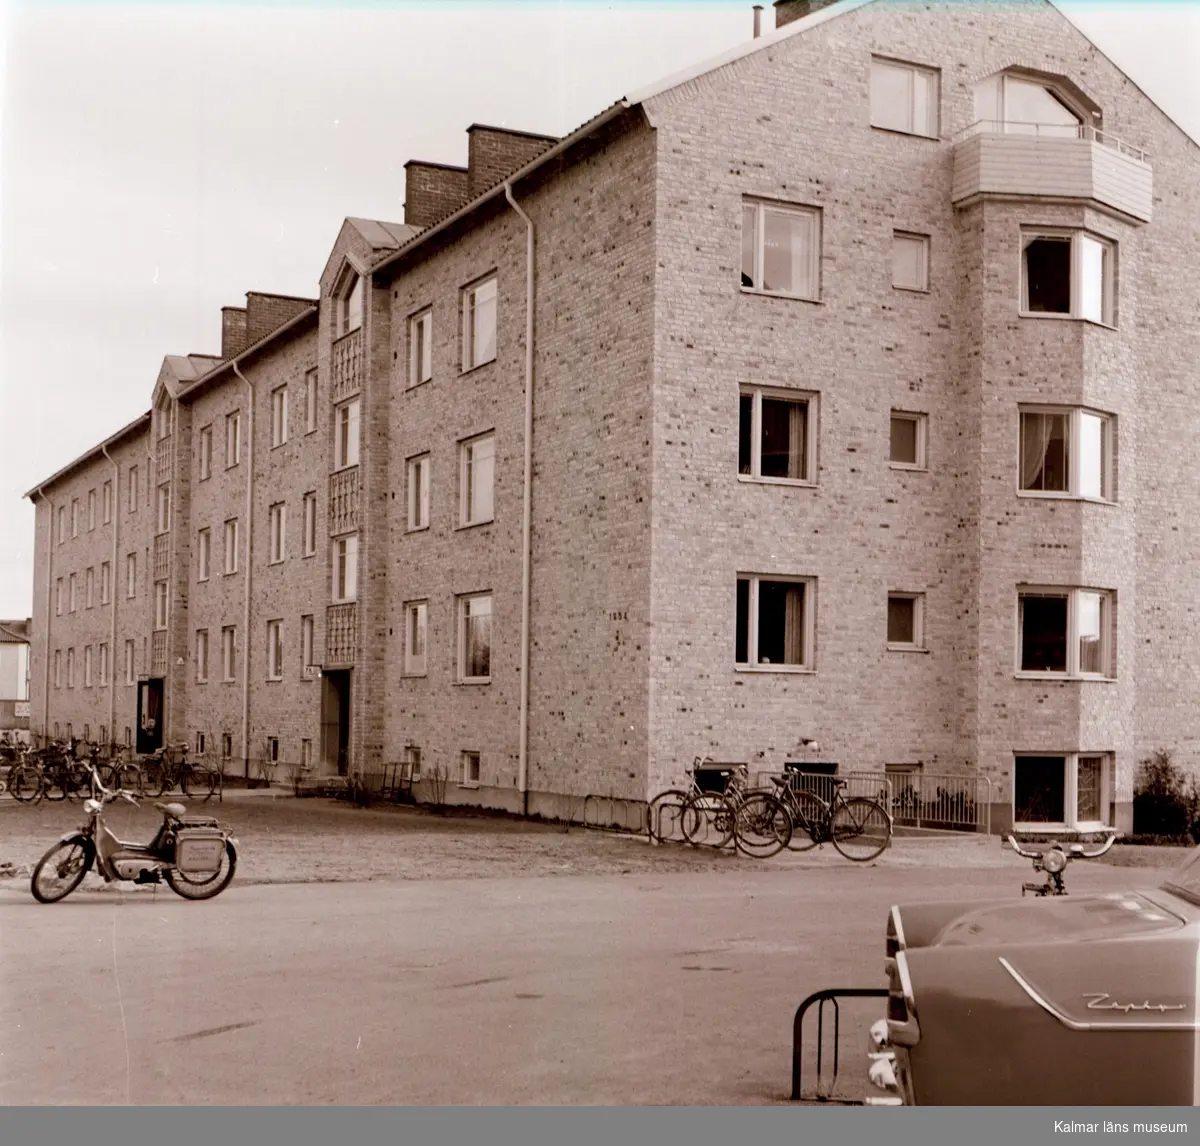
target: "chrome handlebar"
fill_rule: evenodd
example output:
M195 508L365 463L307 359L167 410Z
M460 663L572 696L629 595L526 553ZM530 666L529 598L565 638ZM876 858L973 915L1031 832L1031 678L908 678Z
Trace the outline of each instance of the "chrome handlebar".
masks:
M103 805L121 798L136 806L140 806L134 795L126 790L120 789L112 790L105 788L94 765L89 764L89 770L92 775L92 782L95 789L100 795L100 800Z
M1007 837L1010 844L1015 852L1025 858L1037 861L1042 859L1050 850L1058 850L1068 859L1091 859L1098 858L1103 855L1113 846L1118 833L1112 832L1097 850L1087 851L1081 843L1072 843L1064 846L1056 842L1046 845L1043 851L1025 850L1011 833Z

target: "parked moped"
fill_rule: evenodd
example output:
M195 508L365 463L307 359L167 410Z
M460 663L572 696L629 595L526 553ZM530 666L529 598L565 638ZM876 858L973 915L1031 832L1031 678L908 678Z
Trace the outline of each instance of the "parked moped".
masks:
M215 897L229 885L234 876L238 860L237 843L230 829L209 816L189 816L187 807L177 803L154 803L164 819L152 841L146 844L121 841L105 826L103 809L118 798L139 806L132 792L104 788L94 767L90 769L93 796L83 803L87 821L76 831L63 836L42 858L32 871L31 888L34 899L47 904L62 900L80 885L92 865L107 883L116 880L144 884L165 883L184 899L199 900Z
M1028 892L1038 896L1057 896L1068 895L1064 883L1064 872L1071 859L1093 859L1102 856L1112 847L1116 837L1115 832L1096 850L1086 850L1081 843L1060 844L1056 841L1040 850L1028 846L1022 847L1012 834L1008 836L1009 842L1016 853L1032 860L1035 872L1046 872L1045 883L1025 882L1022 886L1022 897Z

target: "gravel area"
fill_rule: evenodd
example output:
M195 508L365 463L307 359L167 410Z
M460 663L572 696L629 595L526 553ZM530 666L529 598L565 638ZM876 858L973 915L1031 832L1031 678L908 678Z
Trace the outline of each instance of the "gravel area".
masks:
M229 790L223 802L195 803L198 812L210 813L233 828L239 843L238 883L260 884L659 873L704 871L735 872L761 868L808 870L853 867L830 847L763 860L675 843L650 845L644 836L538 822L458 809L439 814L424 809L387 805L364 809L324 798L295 799L290 793ZM0 797L0 878L0 891L27 893L31 868L57 838L83 822L79 803L42 803L31 806ZM898 837L875 865L890 868L1010 869L1028 872L1030 867L993 836ZM1117 846L1100 862L1129 867L1172 868L1190 854L1189 849ZM147 799L139 809L124 805L111 808L107 824L121 839L149 840L160 818ZM104 889L103 880L90 874L84 888Z

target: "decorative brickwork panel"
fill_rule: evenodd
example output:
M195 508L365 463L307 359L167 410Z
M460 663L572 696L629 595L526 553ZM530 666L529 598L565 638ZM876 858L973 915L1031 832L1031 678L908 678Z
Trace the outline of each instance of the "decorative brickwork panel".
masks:
M362 333L360 329L348 333L332 345L332 381L333 399L336 403L356 393L361 389L362 379Z
M359 529L359 470L357 466L330 474L329 501L329 531L331 536L354 532Z
M171 479L172 446L173 436L169 435L158 440L156 444L155 467L155 476L156 484L161 484Z
M168 634L166 630L161 630L153 632L152 641L151 676L165 676L167 667L167 640Z
M170 570L170 534L164 533L155 536L153 546L153 580L167 580Z
M350 665L354 663L356 649L357 607L355 602L330 606L327 608L325 665Z

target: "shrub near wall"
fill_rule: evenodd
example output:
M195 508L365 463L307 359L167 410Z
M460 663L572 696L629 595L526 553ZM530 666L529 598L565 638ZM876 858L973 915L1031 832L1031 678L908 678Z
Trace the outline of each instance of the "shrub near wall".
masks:
M1130 843L1192 846L1200 842L1200 786L1194 776L1190 776L1175 762L1171 749L1160 749L1139 763L1135 779L1133 806L1133 836L1124 841Z

